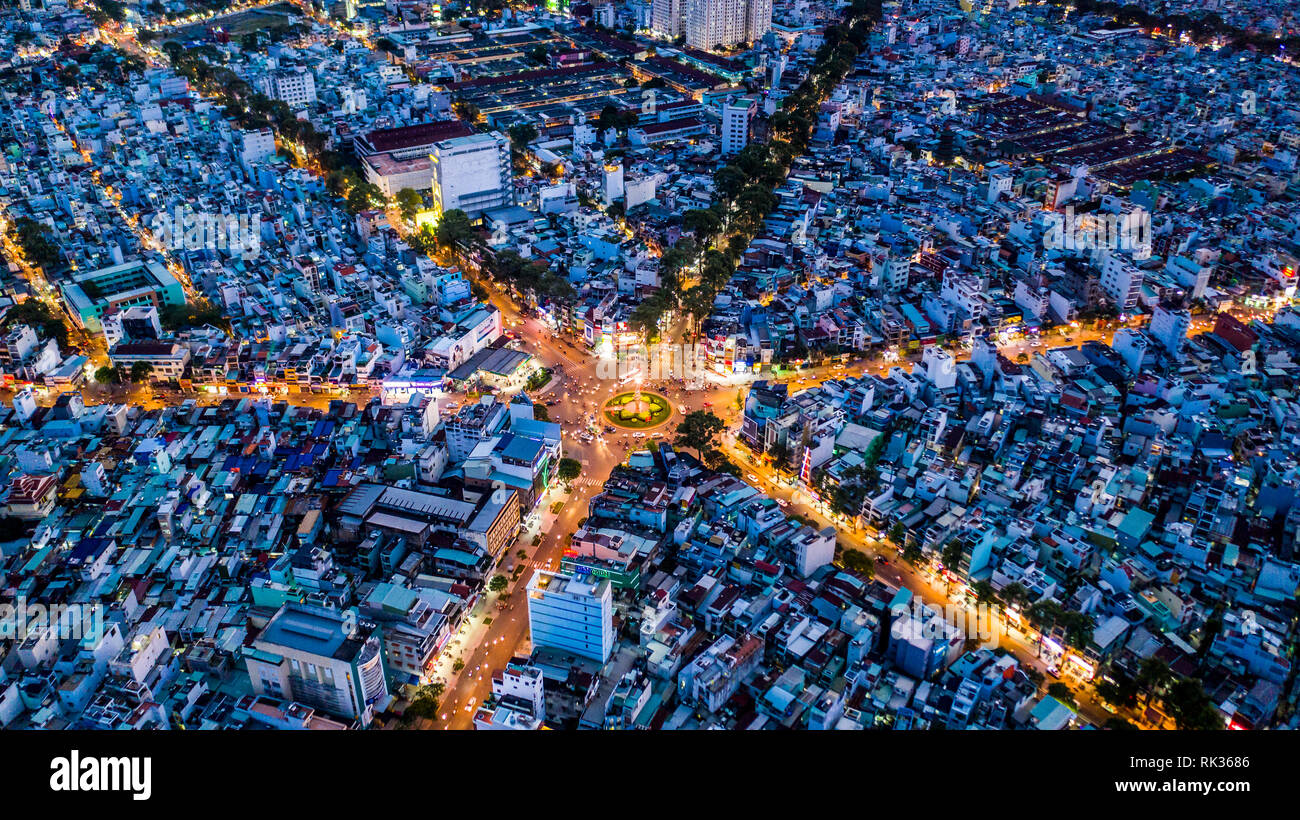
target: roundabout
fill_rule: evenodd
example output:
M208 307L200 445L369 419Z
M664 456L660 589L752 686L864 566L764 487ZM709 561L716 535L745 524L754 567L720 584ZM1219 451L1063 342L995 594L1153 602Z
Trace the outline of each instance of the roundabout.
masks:
M668 420L674 414L669 400L658 394L639 390L618 394L608 400L602 407L602 415L607 423L627 430L643 430L659 426Z

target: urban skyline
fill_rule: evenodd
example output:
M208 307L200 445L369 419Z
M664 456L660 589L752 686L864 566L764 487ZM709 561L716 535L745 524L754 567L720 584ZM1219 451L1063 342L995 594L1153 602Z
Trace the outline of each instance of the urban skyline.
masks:
M0 728L23 729L1267 730L1300 726L1293 664L1300 579L1300 308L1298 21L1288 2L928 0L640 0L426 5L395 0L13 0L0 6Z

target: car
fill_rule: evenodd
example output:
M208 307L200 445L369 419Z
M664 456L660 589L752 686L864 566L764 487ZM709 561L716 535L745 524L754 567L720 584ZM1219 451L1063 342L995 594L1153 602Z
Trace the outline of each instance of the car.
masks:
M880 556L876 559L878 563L884 565L888 565L890 560L885 556Z
M1051 677L1059 679L1060 675L1059 669L1055 666L1046 666L1046 671Z
M703 407L707 408L711 408L713 406L711 402L703 402Z
M782 499L776 499L776 503L783 508L788 507L790 503L788 500Z
M746 475L748 479L753 482L758 482L759 480L758 476L752 473Z

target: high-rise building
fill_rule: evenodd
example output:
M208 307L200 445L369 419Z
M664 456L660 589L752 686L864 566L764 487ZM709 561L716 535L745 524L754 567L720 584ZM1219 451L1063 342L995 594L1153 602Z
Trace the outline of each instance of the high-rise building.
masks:
M653 0L651 8L651 30L655 36L666 39L675 39L683 34L683 0Z
M604 663L611 656L614 642L612 610L612 587L609 581L582 573L570 575L540 571L534 574L527 586L530 632L534 647L550 647Z
M757 103L753 97L743 97L733 101L725 103L722 110L721 136L722 154L726 156L737 154L749 143L750 123L757 109Z
M1149 333L1175 359L1179 358L1187 339L1187 334L1191 324L1191 315L1188 310L1160 304L1155 308L1150 322Z
M357 618L354 613L295 603L286 603L280 608L244 655L254 694L308 704L339 716L369 723L377 705L382 708L389 695L382 655L381 631L374 623Z
M752 43L770 30L772 11L771 0L682 0L682 14L687 45L700 49L709 50L741 43Z
M1113 302L1117 310L1125 313L1132 312L1138 304L1144 279L1144 273L1120 254L1106 254L1101 266L1101 286Z
M513 182L509 141L500 131L449 139L435 144L430 154L433 167L432 193L438 212L460 209L473 219L486 210L513 204Z

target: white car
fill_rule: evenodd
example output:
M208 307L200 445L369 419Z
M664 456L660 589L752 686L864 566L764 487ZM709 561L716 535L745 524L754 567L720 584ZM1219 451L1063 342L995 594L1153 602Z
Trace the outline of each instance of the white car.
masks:
M758 476L751 473L746 475L748 479L753 482L758 482L759 480Z

